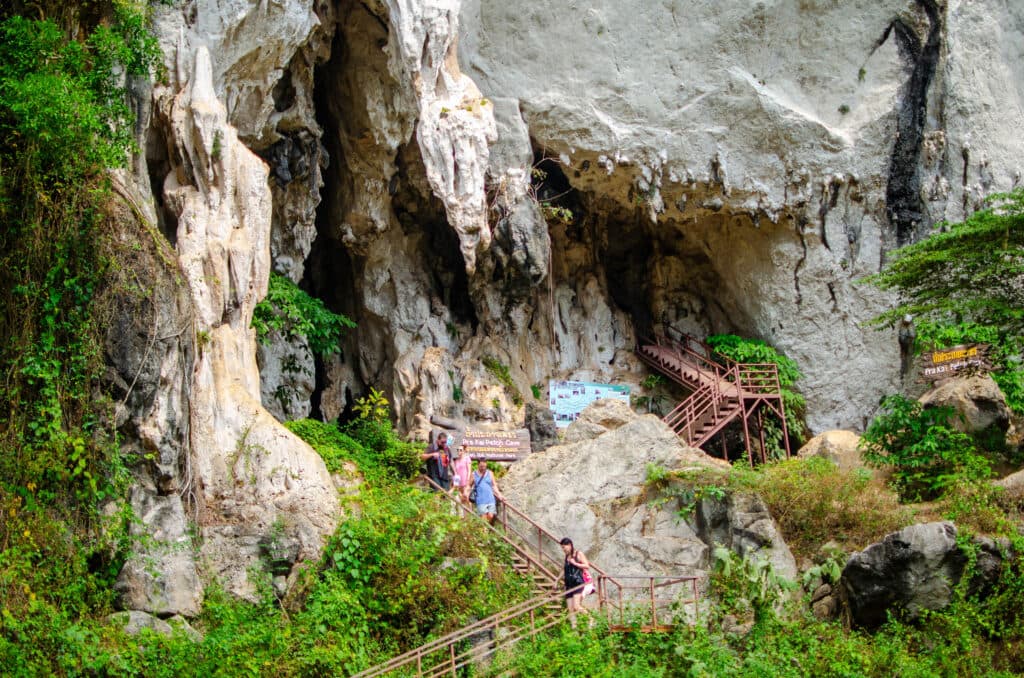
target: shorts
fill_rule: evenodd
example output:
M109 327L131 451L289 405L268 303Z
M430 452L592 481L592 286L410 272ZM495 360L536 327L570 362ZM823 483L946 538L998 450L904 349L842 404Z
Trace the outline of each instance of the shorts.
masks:
M493 503L479 504L476 505L476 510L478 515L492 514L496 514L496 503L491 502Z

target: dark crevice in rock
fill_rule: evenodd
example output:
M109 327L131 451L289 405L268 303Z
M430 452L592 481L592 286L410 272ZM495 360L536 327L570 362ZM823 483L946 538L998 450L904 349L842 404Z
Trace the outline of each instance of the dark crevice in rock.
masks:
M891 156L886 196L887 214L890 223L895 229L897 244L902 245L911 242L922 232L924 224L924 209L920 193L921 183L919 160L926 121L928 92L933 79L940 54L943 23L939 8L934 0L918 0L918 4L928 17L929 26L928 33L923 42L912 27L899 18L891 23L891 31L896 37L900 55L912 65L911 75L904 87L902 99L897 115L897 133Z
M795 302L798 307L802 304L802 296L799 278L800 271L806 262L807 256L807 245L805 237L805 229L807 225L805 221L801 218L798 223L796 231L799 237L801 246L802 253L800 258L794 268L793 276L794 278L794 285L796 297Z
M285 69L280 79L274 87L272 91L272 96L274 103L274 107L277 112L284 112L291 108L295 103L296 91L292 81L292 76L291 65L289 68Z
M164 182L171 170L167 149L167 140L156 125L152 125L148 128L145 148L146 164L150 186L154 199L159 228L172 247L176 245L177 237L178 217L166 204L164 192Z

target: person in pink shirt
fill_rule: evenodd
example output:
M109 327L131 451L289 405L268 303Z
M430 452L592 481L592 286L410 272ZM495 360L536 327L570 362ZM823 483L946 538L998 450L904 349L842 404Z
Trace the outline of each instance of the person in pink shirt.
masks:
M465 444L460 444L456 456L454 463L453 488L457 489L459 493L460 499L463 503L469 504L471 464L471 459Z

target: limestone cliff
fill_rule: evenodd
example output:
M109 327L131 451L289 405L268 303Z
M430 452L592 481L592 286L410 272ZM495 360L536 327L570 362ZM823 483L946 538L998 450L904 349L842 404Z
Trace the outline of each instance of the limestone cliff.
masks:
M878 269L891 247L921 237L936 220L962 218L985 194L1018 184L1024 148L1024 5L931 0L773 3L647 2L532 3L486 0L190 0L154 8L168 75L159 86L135 86L141 152L124 189L165 238L185 293L158 295L152 339L122 351L118 373L137 390L125 414L127 442L156 452L132 499L144 516L171 516L168 542L185 540L185 508L200 525L201 557L174 565L192 583L196 572L219 576L241 596L253 593L247 575L273 525L301 544L296 559L314 556L339 517L330 479L315 453L278 424L274 417L337 416L371 385L386 391L401 431L423 438L434 415L521 424L531 388L553 377L638 383L645 373L631 353L635 340L664 322L693 333L728 332L763 338L799 361L811 430L863 427L880 395L900 388L896 336L861 326L891 301L855 281ZM249 322L273 267L357 322L339 357L316 359L301 340L257 350ZM169 612L172 608L142 568L122 584L131 606ZM513 390L482 365L484 357L509 368ZM287 381L286 362L308 377ZM194 610L198 592L177 607Z

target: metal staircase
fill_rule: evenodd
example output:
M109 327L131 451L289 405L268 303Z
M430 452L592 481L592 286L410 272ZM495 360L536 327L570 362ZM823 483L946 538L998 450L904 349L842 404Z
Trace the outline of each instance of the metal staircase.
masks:
M775 416L781 423L787 458L791 454L777 367L774 363L737 363L716 355L710 346L684 333L679 340L663 335L640 342L635 352L642 361L690 391L690 395L664 417L664 421L691 447L704 447L729 424L737 420L741 421L749 462L754 464L754 448L751 444L751 428L758 434L761 461L766 462L764 430L764 415ZM722 456L726 457L724 434L722 440Z
M373 678L401 670L404 675L432 678L448 675L457 676L464 667L475 666L490 659L497 652L560 624L564 618L564 593L561 588L562 568L562 552L558 539L512 505L501 501L495 527L476 517L472 510L447 493L439 491L463 511L512 547L512 566L532 580L539 595L354 675L353 678ZM689 620L696 618L698 600L696 577L651 575L612 577L591 562L598 596L597 613L604 613L611 630L663 631L672 628L675 616L692 604ZM423 481L441 490L424 476Z

